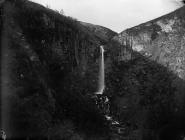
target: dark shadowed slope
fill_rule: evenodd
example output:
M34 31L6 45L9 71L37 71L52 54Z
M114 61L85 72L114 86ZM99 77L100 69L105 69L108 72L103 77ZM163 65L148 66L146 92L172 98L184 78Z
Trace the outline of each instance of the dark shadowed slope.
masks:
M185 102L184 88L185 82L184 80L180 78L175 74L169 68L157 63L155 61L143 56L137 52L130 49L131 45L130 44L124 45L117 45L116 48L114 42L112 48L117 50L112 53L113 60L112 64L112 70L106 76L106 88L105 93L110 96L111 104L111 111L114 117L120 121L122 130L124 127L124 132L121 133L122 139L133 139L146 140L150 139L155 140L180 140L184 135L185 130L185 126L184 122L185 114L184 108ZM127 43L129 42L127 39Z
M108 41L113 38L113 37L117 35L117 33L105 27L101 26L88 23L82 22L81 23L81 24L87 27L89 31L93 33L98 37L101 39L104 39L102 40Z
M104 40L98 39L77 21L69 17L66 17L56 12L35 3L23 0L7 0L0 6L1 12L1 65L1 97L2 101L1 110L1 126L6 131L8 138L31 138L42 137L56 139L77 139L92 137L102 137L108 130L105 119L97 109L94 102L89 98L88 94L92 94L96 91L98 71L98 57L99 47Z

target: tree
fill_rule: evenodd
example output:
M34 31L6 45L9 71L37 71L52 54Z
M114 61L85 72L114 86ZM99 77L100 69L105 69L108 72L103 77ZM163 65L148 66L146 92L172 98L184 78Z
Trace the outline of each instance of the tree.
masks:
M64 15L64 10L62 8L59 13L62 15Z

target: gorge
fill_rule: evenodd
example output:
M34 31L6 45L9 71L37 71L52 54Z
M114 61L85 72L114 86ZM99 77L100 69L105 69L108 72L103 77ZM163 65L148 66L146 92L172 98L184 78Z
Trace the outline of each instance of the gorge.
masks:
M0 106L1 118L0 126L6 133L8 139L22 139L75 140L174 140L183 140L185 133L185 113L184 109L185 105L185 31L185 20L184 16L185 10L185 6L169 14L126 30L119 34L104 27L78 21L70 17L65 16L56 11L26 0L5 0L0 2L1 60L1 102Z

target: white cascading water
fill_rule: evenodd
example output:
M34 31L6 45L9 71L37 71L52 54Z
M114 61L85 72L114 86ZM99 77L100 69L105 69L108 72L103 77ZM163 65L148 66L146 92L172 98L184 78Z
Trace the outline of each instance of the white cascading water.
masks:
M99 79L98 92L95 93L97 94L103 94L104 88L105 88L104 77L104 50L103 46L100 46L101 52L101 61L100 66Z
M106 111L105 116L105 117L109 122L110 120L113 125L115 124L119 124L119 122L115 120L110 116L109 103L109 99L106 95L102 95L104 91L105 85L105 80L104 65L104 50L103 46L100 46L101 54L100 67L99 76L98 91L95 93L101 95L99 96L100 97L96 96L97 100L98 98L103 101L103 102L105 106L108 105L108 109L107 107L109 113L107 113ZM103 98L104 96L105 97L104 99L106 100L103 100ZM97 102L96 103L97 105Z

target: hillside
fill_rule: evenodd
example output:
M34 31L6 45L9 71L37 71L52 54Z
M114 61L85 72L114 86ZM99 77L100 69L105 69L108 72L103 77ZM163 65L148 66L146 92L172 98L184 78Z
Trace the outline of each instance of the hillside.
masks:
M122 106L126 105L122 102L126 102L127 105L131 104L128 100L135 100L132 98L135 98L141 101L142 96L141 95L144 94L144 96L152 94L151 99L157 97L157 94L161 92L161 95L167 95L169 89L170 87L173 95L172 99L175 101L175 105L173 108L177 111L174 111L176 115L172 115L169 121L166 116L166 122L163 122L163 125L159 127L155 126L155 120L153 126L147 123L145 127L145 135L147 140L149 135L153 135L153 139L157 135L154 129L158 130L158 132L161 131L162 139L180 139L180 134L185 132L185 124L180 125L180 123L175 121L176 120L183 122L182 119L184 115L183 106L184 108L185 94L185 82L184 84L185 76L185 20L184 16L185 12L185 7L182 7L173 12L153 20L134 27L128 29L115 36L112 41L116 42L120 45L117 49L117 60L121 63L130 64L125 68L123 64L119 70L122 74L128 76L124 81L119 87L117 84L117 89L122 88L124 84L126 87L120 90L117 90L121 93L126 89L127 93L123 98L118 100L117 106ZM136 115L136 118L132 117L128 119L130 120L132 118L132 122L137 120L142 115L146 120L148 111L153 109L160 104L161 99L152 105L153 107L146 109L146 114L140 112L143 109L138 109L140 115ZM161 66L166 69L172 73L166 77L171 78L171 86L167 86L166 89L164 88L169 80L165 79L163 85L159 79L163 79L167 73L166 74L159 70ZM140 61L141 56L148 61ZM139 88L146 88L152 88L150 89L145 89L141 92ZM139 105L135 102L132 106L138 107ZM152 65L149 61L156 65L156 69ZM164 86L162 87L155 86L158 84ZM166 96L165 99L169 98L171 96ZM168 101L172 106L172 101ZM127 69L124 73L123 69ZM161 76L157 75L161 72ZM152 71L156 73L151 74ZM164 117L165 111L163 110ZM138 93L142 94L138 96ZM131 94L133 97L129 97ZM142 79L143 82L139 81ZM125 79L120 77L118 78ZM156 81L154 83L152 81ZM140 121L140 123L144 121Z
M99 112L95 106L95 104L89 96L97 90L98 64L98 60L99 46L105 41L98 38L77 21L69 17L64 16L50 9L44 7L35 3L23 0L5 0L0 6L1 15L0 19L1 35L1 84L2 96L1 111L2 115L1 122L1 127L4 128L7 134L8 138L24 138L28 137L32 138L43 137L53 138L72 139L72 137L81 137L80 133L85 137L91 135L97 137L107 131L105 118Z
M117 36L113 38L122 44L125 44L127 39L131 42L131 46L130 47L135 51L139 53L147 58L156 62L166 67L179 77L180 79L185 80L185 25L185 20L184 16L185 12L185 7L183 7L173 12L153 20L134 27L126 30L121 33ZM174 85L178 86L180 91L182 92L176 94L181 97L177 97L182 101L178 101L181 102L184 100L184 89L181 89L185 86L180 82L174 80Z
M94 25L89 23L81 22L81 24L87 27L90 32L95 33L95 35L99 37L99 38L104 40L107 41L111 40L113 37L117 35L117 33L105 27L97 25Z
M136 51L149 58L149 57L153 60L154 60L158 63L162 64L167 67L179 76L180 78L185 79L185 67L184 62L185 56L184 58L185 50L184 45L185 41L184 36L185 26L184 28L185 22L184 16L185 12L185 7L183 7L173 12L153 20L134 27L126 30L120 33L118 36L114 37L114 39L118 40L122 45L128 37L132 42L132 48Z
M178 140L185 135L185 113L184 109L185 105L183 84L184 85L183 73L177 73L179 69L184 69L184 42L183 38L184 8L175 11L176 17L173 13L155 20L139 26L127 30L118 35L114 32L104 27L87 23L81 22L35 3L25 0L5 0L0 3L1 59L1 111L1 121L0 125L6 133L8 139L19 139L78 140L149 140ZM104 94L99 96L94 95L98 87L98 81L100 57L100 45L104 45L105 52L104 56L105 64L105 87ZM117 121L117 124L106 119L107 114ZM176 56L178 56L178 65L176 65ZM163 21L166 26L160 26ZM110 39L115 35L114 39ZM148 50L148 54L144 52ZM169 19L174 19L173 22Z

